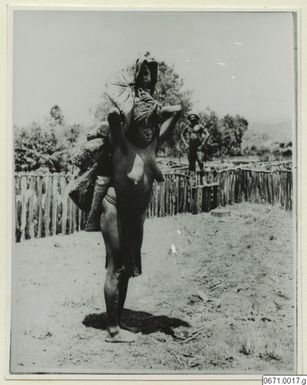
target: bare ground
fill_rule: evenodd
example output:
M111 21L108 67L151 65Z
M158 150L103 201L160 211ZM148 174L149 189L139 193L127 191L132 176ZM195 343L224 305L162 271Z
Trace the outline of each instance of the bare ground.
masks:
M13 309L11 369L14 373L44 372L63 373L103 373L138 372L166 373L171 371L194 373L229 373L294 372L295 311L292 215L274 206L245 204L229 206L231 217L218 218L206 213L193 216L189 214L146 220L143 250L143 275L131 280L125 312L126 322L141 328L137 341L131 344L111 344L106 342L105 308L103 294L105 252L101 234L80 232L69 236L59 236L25 241L14 246Z

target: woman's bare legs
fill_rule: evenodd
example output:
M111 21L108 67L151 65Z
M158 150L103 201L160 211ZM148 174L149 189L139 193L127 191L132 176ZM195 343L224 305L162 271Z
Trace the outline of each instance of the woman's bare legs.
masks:
M107 260L107 272L105 280L104 291L107 313L107 319L109 336L106 340L109 342L131 342L135 340L136 335L126 330L122 330L120 327L119 319L121 315L127 292L129 278L125 273L122 267L120 249L118 225L116 208L108 202L104 203L104 212L102 216L101 225L103 235L106 248Z

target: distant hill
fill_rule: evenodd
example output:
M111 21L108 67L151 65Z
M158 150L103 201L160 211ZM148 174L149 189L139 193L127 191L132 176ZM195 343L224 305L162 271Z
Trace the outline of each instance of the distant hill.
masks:
M250 147L254 145L257 147L263 146L270 147L276 142L281 143L287 143L292 141L291 121L279 121L281 122L267 123L250 123L248 129L244 135L242 139L242 144L241 148Z

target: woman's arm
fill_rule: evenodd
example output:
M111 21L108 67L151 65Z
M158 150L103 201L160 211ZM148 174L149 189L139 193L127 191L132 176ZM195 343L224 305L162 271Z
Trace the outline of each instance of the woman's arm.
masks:
M189 147L189 146L185 138L185 136L188 131L189 127L187 125L182 132L181 135L181 139L184 144L187 150Z
M127 148L127 140L124 133L124 130L121 123L121 116L120 111L116 108L112 108L109 112L108 117L108 121L110 130L111 138L111 142L114 147L120 147L123 152L126 152Z
M207 131L203 130L202 139L201 147L202 147L206 144L209 139L211 135L207 130L205 130Z
M177 112L181 112L182 108L182 106L180 105L173 105L169 106L166 106L162 107L162 114L172 114Z
M162 114L168 114L171 116L165 120L162 124L160 129L160 133L159 135L161 141L164 137L167 132L168 131L172 128L173 128L177 121L178 121L180 114L182 110L182 106L180 105L176 105L172 106L168 106L162 107Z

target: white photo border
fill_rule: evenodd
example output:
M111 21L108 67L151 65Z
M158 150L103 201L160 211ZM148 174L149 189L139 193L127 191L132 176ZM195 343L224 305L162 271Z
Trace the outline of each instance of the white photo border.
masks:
M141 384L153 381L163 384L170 383L206 383L220 381L219 383L235 383L248 380L249 384L258 383L262 375L181 375L177 374L171 375L122 375L118 374L114 375L89 374L83 375L66 374L52 375L47 374L39 375L13 375L9 373L10 332L11 264L11 248L13 236L12 215L13 202L12 197L13 188L12 167L13 152L12 115L12 15L15 10L63 10L148 11L179 11L212 12L295 12L297 16L297 41L298 45L297 64L297 128L294 133L297 152L294 157L296 163L293 180L296 180L294 194L297 193L294 208L297 217L295 253L297 257L296 271L297 283L297 362L297 373L302 374L307 372L306 360L307 334L306 304L307 282L306 251L307 245L302 236L306 231L307 201L303 199L303 194L307 192L307 184L303 177L306 173L306 163L304 126L307 122L306 116L307 110L302 108L306 99L306 56L307 46L306 41L301 41L301 37L306 35L307 23L306 19L307 5L303 4L303 0L284 1L280 0L262 1L247 0L243 1L192 1L187 7L185 2L160 1L155 4L147 2L146 6L137 6L125 1L117 1L116 5L103 1L96 1L89 5L83 1L75 2L71 0L64 3L41 1L36 0L29 2L14 2L8 1L0 7L0 27L4 37L0 41L0 53L1 57L0 76L1 81L4 86L1 90L1 113L0 122L2 137L1 143L0 158L3 163L0 171L2 178L7 182L1 184L1 207L6 208L5 213L1 216L0 231L2 256L0 268L3 278L0 285L1 301L1 323L0 340L3 344L3 360L0 360L0 378L12 384L22 381L38 383L53 380L57 383L102 380L107 382L131 384L136 381ZM288 8L289 2L292 7Z

